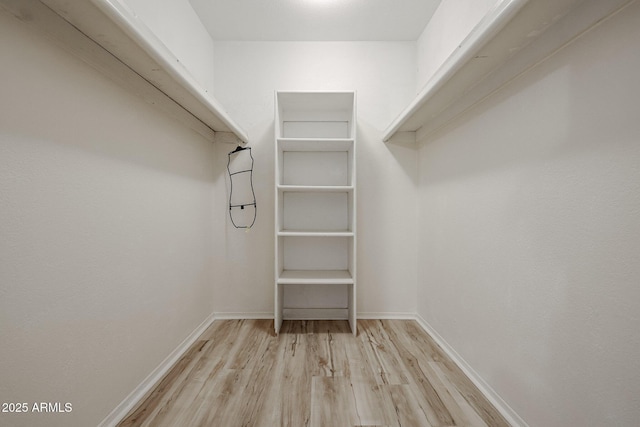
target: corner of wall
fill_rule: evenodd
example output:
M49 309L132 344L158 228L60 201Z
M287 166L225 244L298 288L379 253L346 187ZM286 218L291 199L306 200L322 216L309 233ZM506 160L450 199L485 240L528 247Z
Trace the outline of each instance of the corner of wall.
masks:
M479 373L474 370L455 350L452 346L448 344L429 323L417 312L415 319L423 329L474 384L478 389L487 399L500 413L512 427L528 427L528 425L502 398L482 377Z
M114 427L125 418L130 411L139 404L146 394L153 389L181 358L214 321L216 317L213 312L161 362L131 393L115 408L103 420L97 427Z

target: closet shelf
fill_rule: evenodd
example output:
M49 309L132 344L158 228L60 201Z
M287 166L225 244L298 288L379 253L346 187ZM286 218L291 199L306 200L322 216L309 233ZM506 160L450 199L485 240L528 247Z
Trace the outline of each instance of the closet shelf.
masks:
M354 237L354 232L347 230L335 230L337 231L329 230L289 230L285 229L277 232L277 236L288 237Z
M227 135L216 136L216 140L235 143L248 141L248 135L231 118L217 100L196 80L179 60L137 16L118 0L85 0L79 1L57 0L40 0L49 8L65 21L77 29L77 33L88 37L116 58L136 73L215 132L223 132ZM36 0L3 0L3 3L14 3L21 8L28 7L34 9L42 6ZM68 29L57 29L53 27L54 18L48 17L47 25L52 28L52 32L68 32ZM92 55L86 48L84 54ZM234 134L236 138L229 138L230 133Z
M473 106L528 69L552 54L586 30L623 6L629 0L613 0L609 2L570 0L502 0L493 7L435 73L414 99L386 129L382 138L384 142L421 142Z
M357 334L356 297L356 140L356 92L299 92L277 91L275 95L275 237L275 279L274 327L277 334L284 319L348 319L353 334Z
M353 145L354 141L353 139L331 138L278 138L278 144L281 150L286 151L312 152L333 151L348 151Z
M310 186L306 185L278 185L277 187L279 191L286 192L344 192L348 193L353 192L355 186L334 186L314 185Z
M318 285L327 284L353 284L353 278L351 274L348 270L284 270L279 276L277 281L278 285L291 284L303 285L308 284Z

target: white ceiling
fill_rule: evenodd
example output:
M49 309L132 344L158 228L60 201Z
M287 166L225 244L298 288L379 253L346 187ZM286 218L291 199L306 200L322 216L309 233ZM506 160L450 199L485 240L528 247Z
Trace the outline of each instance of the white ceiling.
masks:
M214 40L279 41L383 41L416 40L433 14L441 0L189 0L198 15Z

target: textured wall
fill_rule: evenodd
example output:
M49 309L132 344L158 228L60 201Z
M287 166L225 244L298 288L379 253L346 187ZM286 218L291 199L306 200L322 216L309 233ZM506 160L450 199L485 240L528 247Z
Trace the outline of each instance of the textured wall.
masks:
M212 211L218 200L213 199L213 144L121 89L81 62L29 30L6 12L0 14L0 259L0 402L70 402L73 412L65 414L0 414L0 426L95 426L212 312Z
M640 6L637 2L523 76L461 118L420 150L420 187L419 314L532 426L630 426L638 424L640 387L640 264L638 257L640 253L640 123L638 116L640 54Z

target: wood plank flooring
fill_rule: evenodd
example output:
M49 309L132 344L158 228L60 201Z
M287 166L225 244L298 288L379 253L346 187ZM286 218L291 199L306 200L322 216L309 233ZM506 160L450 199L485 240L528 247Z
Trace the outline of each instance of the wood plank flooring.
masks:
M352 336L347 321L284 321L279 337L273 334L273 320L234 320L230 321L215 321L159 384L127 416L119 426L320 427L382 427L477 426L498 427L509 425L415 321L387 320L358 320L358 337Z

